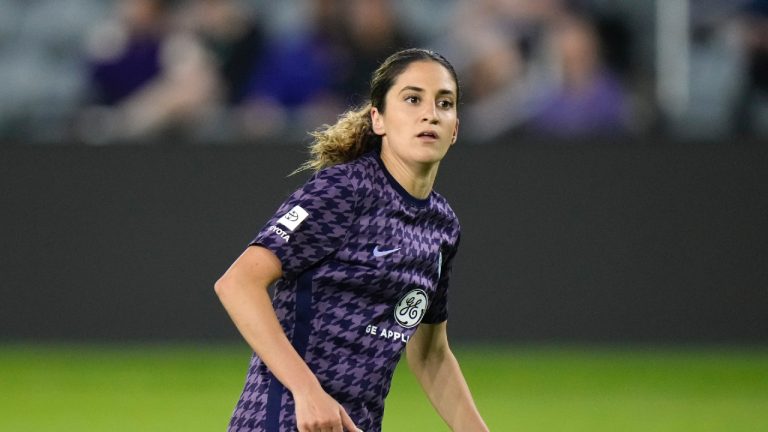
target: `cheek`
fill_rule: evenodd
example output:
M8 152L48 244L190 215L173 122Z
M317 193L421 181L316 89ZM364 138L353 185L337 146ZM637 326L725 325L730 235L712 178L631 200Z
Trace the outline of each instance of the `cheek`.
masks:
M388 130L396 134L401 135L407 134L411 128L409 127L410 119L404 116L394 116L389 119Z

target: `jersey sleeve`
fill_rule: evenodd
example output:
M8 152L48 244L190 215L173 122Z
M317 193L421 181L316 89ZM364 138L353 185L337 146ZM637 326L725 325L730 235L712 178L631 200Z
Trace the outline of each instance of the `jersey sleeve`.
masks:
M448 316L448 291L453 265L454 259L458 250L461 235L457 235L455 244L447 250L441 264L439 280L436 292L426 312L422 322L428 324L436 324L447 320Z
M249 245L257 245L267 248L278 257L282 265L283 279L295 279L306 270L312 267L337 250L342 244L352 222L355 205L355 192L346 173L338 166L318 172L302 187L293 193L279 208L275 214L253 240Z

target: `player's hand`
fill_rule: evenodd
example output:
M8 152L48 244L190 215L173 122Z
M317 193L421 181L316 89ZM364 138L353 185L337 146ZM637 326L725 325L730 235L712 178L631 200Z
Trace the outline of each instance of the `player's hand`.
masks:
M294 398L296 407L296 418L299 432L358 432L359 430L341 405L323 390L319 388L305 393L294 394Z

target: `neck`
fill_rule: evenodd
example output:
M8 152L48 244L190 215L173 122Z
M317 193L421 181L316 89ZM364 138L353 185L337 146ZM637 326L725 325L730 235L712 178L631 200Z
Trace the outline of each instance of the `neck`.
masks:
M413 163L407 163L382 147L381 154L381 159L384 165L392 176L409 194L418 199L424 199L428 197L432 190L438 170L439 162L429 164Z

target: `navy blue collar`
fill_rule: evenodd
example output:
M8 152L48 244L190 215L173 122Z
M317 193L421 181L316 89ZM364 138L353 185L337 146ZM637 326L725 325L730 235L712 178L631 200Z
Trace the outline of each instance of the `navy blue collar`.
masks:
M424 207L429 204L432 193L431 191L427 197L423 199L416 198L403 188L391 174L386 167L382 160L379 151L374 152L374 157L380 166L385 176L392 187L405 201L417 207Z

